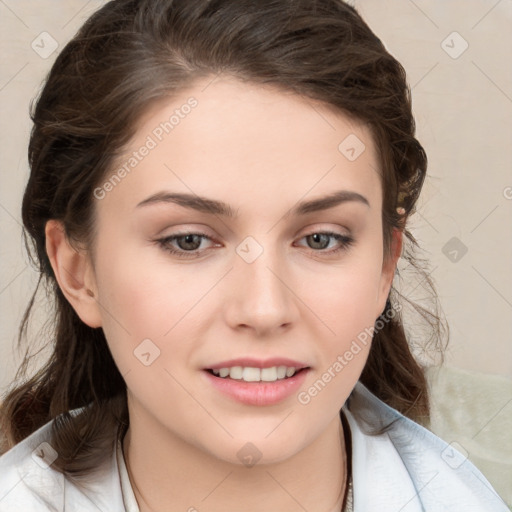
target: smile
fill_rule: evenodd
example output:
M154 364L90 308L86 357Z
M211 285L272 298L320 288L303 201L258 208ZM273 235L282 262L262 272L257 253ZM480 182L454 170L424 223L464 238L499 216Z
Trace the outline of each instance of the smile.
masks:
M290 367L282 365L267 368L245 367L240 366L226 367L218 369L213 369L207 370L221 378L226 378L248 382L274 382L278 380L288 379L305 368Z
M244 404L262 406L276 404L287 399L298 392L312 368L307 362L280 356L276 356L263 359L252 356L245 356L217 362L203 367L202 375L206 378L206 384L221 395Z

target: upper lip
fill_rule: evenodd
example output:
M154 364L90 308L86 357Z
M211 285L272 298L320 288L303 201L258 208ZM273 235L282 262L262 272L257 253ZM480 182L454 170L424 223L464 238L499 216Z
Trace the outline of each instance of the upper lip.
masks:
M237 366L259 368L268 368L280 366L284 366L297 368L298 369L307 368L310 366L305 363L287 358L277 357L266 359L260 359L249 357L244 357L242 358L232 359L220 362L207 367L206 369L215 369L228 368Z

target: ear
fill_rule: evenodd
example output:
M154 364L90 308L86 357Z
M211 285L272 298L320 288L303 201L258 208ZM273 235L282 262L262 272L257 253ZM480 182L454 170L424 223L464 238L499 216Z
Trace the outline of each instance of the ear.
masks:
M403 231L397 228L393 228L391 248L391 254L388 260L384 259L379 287L378 306L378 310L376 314L376 318L381 315L385 308L387 299L389 295L391 288L398 260L401 256L403 239Z
M96 298L98 295L93 267L88 254L84 251L77 250L70 244L62 222L52 219L47 222L45 227L46 245L46 251L61 291L84 323L93 328L100 327L102 324L99 305Z

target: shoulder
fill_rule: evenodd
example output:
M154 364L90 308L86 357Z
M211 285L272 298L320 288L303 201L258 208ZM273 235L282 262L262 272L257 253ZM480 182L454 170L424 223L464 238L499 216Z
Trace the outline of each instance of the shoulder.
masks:
M343 409L349 422L352 439L352 455L355 510L401 510L405 512L428 510L457 512L470 510L474 512L509 512L508 508L483 475L466 457L433 433L387 405L370 392L362 383L358 382ZM372 430L391 424L382 435L371 435Z
M51 466L58 456L51 444L51 434L52 420L40 428L0 457L0 512L13 512L21 510L25 512L40 511L74 511L94 509L95 510L124 511L120 486L117 464L114 457L106 457L104 464L93 477L78 481L56 470Z
M64 479L63 475L51 469L48 464L54 456L52 449L49 443L51 422L45 425L16 445L0 457L0 512L19 509L21 507L28 510L36 510L36 506L41 510L63 510L62 495L62 490L64 486Z

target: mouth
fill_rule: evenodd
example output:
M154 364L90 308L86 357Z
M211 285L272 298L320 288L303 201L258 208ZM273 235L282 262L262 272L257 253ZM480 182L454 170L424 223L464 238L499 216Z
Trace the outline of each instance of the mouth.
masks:
M300 362L289 359L277 358L264 361L248 358L221 362L209 368L203 368L203 374L206 379L206 383L222 395L245 405L258 406L267 406L276 405L289 399L296 394L303 385L309 372L313 369Z
M307 366L292 366L280 365L263 368L247 366L236 366L206 369L206 371L215 377L222 379L227 379L246 382L257 383L276 382L289 379L311 368Z

